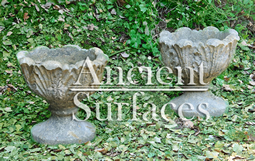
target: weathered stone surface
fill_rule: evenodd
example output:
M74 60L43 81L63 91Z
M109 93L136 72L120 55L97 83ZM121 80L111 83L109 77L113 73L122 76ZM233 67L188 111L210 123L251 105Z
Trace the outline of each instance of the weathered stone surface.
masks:
M199 66L203 61L204 72L203 79L206 84L216 77L226 69L230 63L235 51L236 46L239 39L238 34L235 30L231 29L224 31L220 31L214 27L208 27L203 30L197 31L184 27L179 29L172 33L166 31L160 32L160 50L162 55L162 59L165 65L170 67L175 75L177 75L177 71L174 67L179 67L183 70L182 75L182 79L184 80L184 84L187 85L190 81L190 72L187 67L193 68L194 72L194 83L197 85L204 85L199 83Z
M35 125L32 129L32 137L38 142L48 144L59 144L82 143L86 142L94 138L95 132L95 128L90 123L84 122L78 122L72 119L72 113L77 113L77 108L75 105L73 100L76 93L71 91L69 87L73 85L77 80L83 67L84 60L89 57L98 78L100 82L102 79L104 68L107 62L108 57L98 48L93 48L86 50L74 45L67 45L62 48L54 49L50 49L46 47L36 47L32 52L23 51L19 52L17 56L22 72L29 87L33 92L46 99L50 105L49 109L52 113L51 118L45 122ZM82 70L89 73L84 73L80 79L80 83L88 88L98 88L99 86L92 85L93 80L87 66ZM90 92L91 95L94 92Z
M235 52L236 46L239 39L238 33L235 30L231 29L224 31L220 31L214 27L208 27L203 30L197 31L184 27L179 29L172 33L166 31L162 31L160 35L160 49L163 61L166 66L170 67L175 75L178 75L176 67L181 67L182 71L182 78L184 86L189 86L190 80L190 69L193 69L194 73L194 80L195 86L207 86L212 80L220 74L228 67ZM172 103L176 103L177 107L186 102L192 104L195 108L194 110L184 111L183 115L188 117L195 116L205 116L197 112L196 108L199 102L202 103L209 103L209 111L211 116L219 116L223 114L226 108L227 104L223 102L223 99L214 96L208 92L185 92L185 94L173 100ZM199 81L199 67L203 62L203 82Z
M203 92L184 92L184 94L180 96L175 98L176 99L171 100L171 103L173 103L178 106L175 106L177 107L172 109L178 114L178 109L182 113L184 117L191 117L195 116L206 117L206 113L202 111L199 110L199 106L207 111L208 111L209 115L212 116L221 116L226 110L227 105L228 107L228 102L219 97L214 96L210 91L207 91ZM183 106L182 110L179 109L182 104L184 104L185 103L189 103L193 105L193 109L188 105L187 104L183 105ZM208 103L208 106L205 105L205 103Z
M91 140L95 137L95 128L91 123L84 121L79 122L77 121L72 120L72 117L68 116L64 116L64 117L56 115L52 115L49 119L34 126L31 130L32 136L34 140L42 144L54 145L59 144L75 144L73 143L79 144L84 143Z

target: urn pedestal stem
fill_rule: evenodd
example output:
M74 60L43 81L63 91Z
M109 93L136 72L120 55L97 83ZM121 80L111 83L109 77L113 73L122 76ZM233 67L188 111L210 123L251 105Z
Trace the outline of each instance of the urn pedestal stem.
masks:
M95 127L90 123L86 121L79 121L73 120L72 114L64 115L58 115L54 113L53 113L49 119L44 122L35 125L31 130L32 137L35 141L40 143L43 144L53 145L60 144L72 144L76 143L79 144L84 143L88 141L91 141L95 136Z
M77 121L73 119L73 113L74 115L77 113L78 109L77 107L71 109L65 109L67 110L62 109L57 111L53 110L49 107L49 109L51 112L51 117L47 120L38 124L37 124L31 129L31 133L32 137L35 141L40 143L43 144L53 145L60 144L71 144L75 143L79 144L84 143L91 140L95 137L95 127L90 123L86 121Z
M182 95L171 100L171 103L173 103L177 106L173 110L179 115L181 111L181 114L185 117L190 118L194 116L204 117L213 116L220 116L227 111L228 102L219 97L213 95L210 90L202 92L201 91L189 92L184 92ZM191 108L189 104L193 105L192 106ZM204 112L207 111L208 113Z

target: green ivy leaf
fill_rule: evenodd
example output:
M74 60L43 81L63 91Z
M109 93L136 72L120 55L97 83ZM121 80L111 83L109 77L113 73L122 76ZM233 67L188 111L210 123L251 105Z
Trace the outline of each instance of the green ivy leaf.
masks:
M143 3L139 5L140 8L143 13L146 12L147 8L145 3Z
M11 40L6 40L2 42L4 43L2 44L7 45L12 45L12 44Z
M236 143L234 144L233 145L233 149L237 154L241 154L241 153L243 149L242 145L240 145Z

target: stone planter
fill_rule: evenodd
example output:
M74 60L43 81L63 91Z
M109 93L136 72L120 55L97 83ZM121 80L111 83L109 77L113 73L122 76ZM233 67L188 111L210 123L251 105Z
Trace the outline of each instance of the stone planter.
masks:
M231 29L224 31L220 31L214 27L208 27L203 30L198 31L183 27L172 33L163 30L160 35L160 49L163 62L166 66L170 67L175 75L177 75L177 67L181 67L181 76L185 88L202 88L208 86L211 81L220 74L228 67L235 52L236 46L239 39L238 34L235 30ZM224 113L228 104L221 98L215 96L209 91L204 92L184 92L184 94L170 101L176 105L175 111L177 112L178 107L184 103L189 103L193 105L195 109L190 109L188 105L183 108L182 112L185 117L200 116L206 116L198 110L198 105L202 103L208 103L207 109L203 104L203 109L207 110L211 116L219 116ZM190 82L190 69L192 69L194 74L194 82ZM203 73L200 74L201 69L203 69Z
M37 124L32 128L31 133L34 140L40 143L52 145L59 144L84 143L93 139L95 135L95 127L91 124L85 121L76 121L72 119L72 115L77 113L78 109L74 103L74 97L76 93L71 91L68 87L73 85L77 80L82 68L83 68L84 60L88 58L91 60L93 67L99 80L101 81L103 74L104 68L107 62L108 57L98 48L92 48L88 50L72 45L67 45L62 48L54 49L50 49L46 47L36 47L32 52L22 51L17 54L17 56L22 72L29 87L33 92L47 100L50 105L49 109L51 112L51 116L47 121ZM100 86L92 86L93 80L89 74L83 76L80 80L80 83L84 86L88 86L88 88L97 88ZM85 65L85 71L88 70ZM94 92L90 92L91 95Z

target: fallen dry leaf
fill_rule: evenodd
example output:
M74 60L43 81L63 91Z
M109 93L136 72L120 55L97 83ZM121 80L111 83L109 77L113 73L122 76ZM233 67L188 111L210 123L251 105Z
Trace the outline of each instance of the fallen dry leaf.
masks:
M243 84L243 80L242 82L239 78L238 81L241 83L239 84Z
M229 161L241 160L242 159L242 160L246 158L243 158L241 156L235 155L237 156L231 156L229 159Z
M231 91L229 92L233 91L232 87L231 89L229 85L223 85L223 89L226 91Z
M45 4L40 6L44 9L44 10L48 12L48 9L51 7L52 3L48 2Z
M1 32L5 27L4 26L0 26L0 34Z
M120 154L117 152L114 153L112 153L108 156L113 157L114 157Z
M23 17L25 22L29 17L27 12L23 14L25 15Z
M39 6L38 8L37 4L35 4L35 7L38 13L40 11Z
M193 128L194 126L193 122L189 120L185 120L183 124L183 127L188 128Z
M250 85L255 86L255 81L249 81Z
M12 74L14 72L11 70L6 70L4 71L8 74Z
M17 90L18 89L11 84L7 84L8 88L9 86L10 88L15 90L16 92Z
M249 125L255 125L255 122L247 122L244 124Z
M249 46L251 44L248 44L244 41L243 41L240 43L244 46Z
M255 47L255 46L254 46L250 44L248 44L244 41L243 41L240 43L244 46L248 46L246 47L253 48L254 50Z
M122 6L126 3L125 0L117 0L117 4L120 6Z
M38 5L32 2L31 3L34 7L35 5L35 7L38 13L40 11L39 7L37 6Z
M102 148L100 149L95 149L96 152L100 152L100 153L104 154L108 152L106 149Z
M224 76L224 80L227 82L228 82L230 78L226 76Z
M67 30L67 29L70 25L65 23L64 25L64 29Z
M253 26L253 24L250 20L248 25L250 26Z
M93 12L94 17L98 20L96 21L99 21L99 15L98 15Z
M200 134L200 131L197 131L197 133L196 131L194 135L196 136Z
M16 14L9 13L9 16L14 17L15 15Z
M68 32L68 36L70 37L73 42L74 40L73 39L73 35L72 37L71 33Z
M247 85L247 88L250 90L254 88L253 86Z
M124 18L126 18L120 15L118 16L123 19Z
M249 135L247 136L249 141L255 141L255 137L251 135Z
M61 14L58 19L58 21L65 22L64 18L62 18Z
M6 0L2 0L1 4L4 8L5 6L5 4L10 3Z
M14 68L15 66L11 63L9 62L7 65L8 68Z
M97 29L99 28L93 24L89 24L88 26L88 30L94 31L92 30Z
M139 145L138 144L137 149L139 149L145 146L146 145Z
M54 152L61 152L63 150L59 149L53 149Z
M115 9L112 9L111 14L116 15L116 13Z
M56 5L52 7L54 8L53 9L59 10L60 8L60 6Z
M12 111L11 107L7 107L6 106L5 111L10 112Z
M255 86L255 74L251 74L250 77L251 81L249 81L250 85Z
M129 56L130 55L125 52L122 52L121 55L123 58L128 58Z
M64 12L64 10L60 9L58 12L61 14L65 13Z
M6 89L7 91L7 86L0 86L0 95L2 95L5 91Z
M9 36L14 32L9 31L7 34L7 36Z
M188 119L184 118L179 118L175 121L180 127L181 128L189 128L193 129L194 127L194 126L193 122Z

